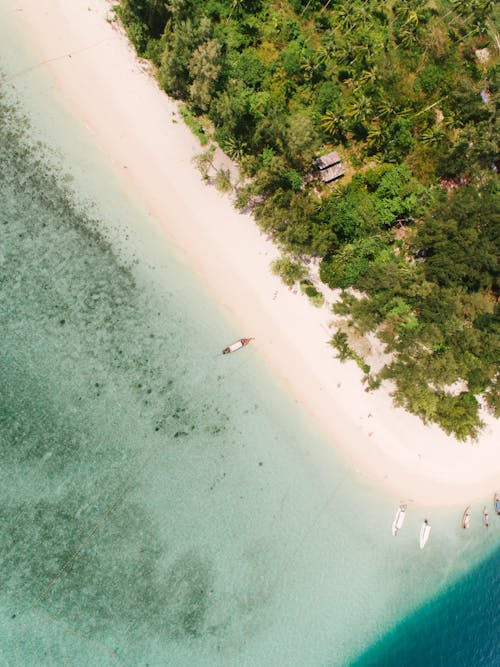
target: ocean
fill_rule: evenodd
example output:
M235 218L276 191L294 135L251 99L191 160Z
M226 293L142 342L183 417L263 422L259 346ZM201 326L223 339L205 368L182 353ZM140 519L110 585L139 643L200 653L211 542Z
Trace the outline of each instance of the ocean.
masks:
M470 531L460 530L460 512L430 510L410 504L406 524L395 540L389 530L399 500L374 488L343 462L249 346L235 355L221 356L221 348L242 335L196 277L184 257L163 238L157 222L127 192L124 180L92 142L91 134L76 125L51 82L5 16L0 28L0 461L0 664L12 666L102 665L204 667L213 665L306 667L346 665L500 665L499 604L500 519L485 531L476 506ZM434 526L428 546L420 552L417 533L424 515Z
M416 667L438 666L443 667L492 667L500 664L500 640L497 626L500 618L500 580L499 553L497 549L490 557L470 571L448 589L446 593L431 601L405 619L357 660L351 663L355 667L399 666Z

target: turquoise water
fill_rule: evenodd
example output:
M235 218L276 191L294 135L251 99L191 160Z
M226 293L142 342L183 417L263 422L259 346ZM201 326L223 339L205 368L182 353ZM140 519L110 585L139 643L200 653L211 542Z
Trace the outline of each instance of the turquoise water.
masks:
M410 667L427 667L434 664L443 667L493 667L500 664L500 636L498 630L498 622L500 618L500 586L499 551L450 587L446 594L426 605L401 623L381 641L369 650L358 660L354 662L353 667L401 666Z
M382 665L397 638L405 643L444 604L455 605L456 590L478 584L466 576L476 566L493 568L500 543L500 524L486 533L477 520L465 535L454 512L432 512L432 538L424 553L417 549L418 530L425 510L413 506L397 541L389 533L396 502L366 485L336 457L333 450L269 374L251 347L225 358L219 352L226 343L242 335L192 276L186 263L162 238L156 225L124 191L124 184L69 118L42 70L16 75L34 62L10 30L0 42L0 61L4 68L0 97L0 375L0 577L0 663L8 665L279 665L346 665L358 659Z

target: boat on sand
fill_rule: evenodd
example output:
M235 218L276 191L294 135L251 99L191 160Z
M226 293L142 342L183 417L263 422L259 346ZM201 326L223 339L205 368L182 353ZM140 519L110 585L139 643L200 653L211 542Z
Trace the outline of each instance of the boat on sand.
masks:
M407 505L401 503L398 508L394 519L392 525L392 536L396 536L402 527L404 522Z
M483 523L486 528L490 527L489 526L489 514L488 514L486 506L484 506L483 511Z
M468 506L465 510L463 514L462 521L461 525L463 529L467 529L469 527L471 515L470 514L470 506Z
M426 518L421 526L419 542L420 548L420 550L424 548L429 538L431 527Z
M223 349L222 354L228 354L235 351L240 349L248 344L254 338L242 338Z

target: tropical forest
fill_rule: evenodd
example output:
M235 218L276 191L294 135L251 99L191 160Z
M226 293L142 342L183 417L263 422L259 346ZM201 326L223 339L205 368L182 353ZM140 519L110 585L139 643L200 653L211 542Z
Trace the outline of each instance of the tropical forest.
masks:
M223 170L218 175L219 183L233 190L236 206L251 212L260 228L273 239L283 254L273 267L289 285L299 284L317 305L322 304L322 289L338 291L333 310L341 323L330 341L338 357L355 359L363 370L367 392L387 383L395 403L460 439L473 441L481 431L484 411L500 417L500 318L499 295L500 219L499 169L500 5L491 0L175 0L120 0L115 10L139 56L150 61L161 89L180 101L183 117L205 145L199 164L209 164L216 143L238 166L242 178L234 184ZM373 369L360 352L357 342L367 336L379 341L385 362ZM342 168L326 180L317 159L331 154Z

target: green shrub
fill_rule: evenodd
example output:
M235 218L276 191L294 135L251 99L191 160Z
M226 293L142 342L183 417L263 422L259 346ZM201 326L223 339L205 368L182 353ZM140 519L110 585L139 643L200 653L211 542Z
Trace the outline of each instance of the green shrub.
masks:
M301 175L294 169L290 169L284 173L284 177L287 183L293 191L298 191L301 189L303 182Z
M339 330L333 336L330 343L338 352L337 358L341 361L345 361L348 359L352 358L352 352L347 342L347 334Z
M224 192L230 192L232 189L232 185L229 170L221 168L217 170L215 182L216 187L219 191Z
M272 264L272 270L274 274L280 276L283 281L286 285L291 286L296 282L304 277L306 273L305 268L299 263L294 261L288 257L282 257L275 260Z
M420 85L423 91L429 94L434 92L440 85L443 78L443 69L434 64L429 64L421 71L419 78Z
M337 358L342 362L350 359L356 362L360 369L368 376L371 370L369 365L365 363L361 356L354 351L348 344L348 337L345 332L338 330L331 339L330 343L338 352Z
M185 123L198 138L202 146L207 145L209 140L201 124L188 108L184 104L180 106L180 113Z
M318 290L316 288L310 280L306 279L300 281L300 286L301 292L307 296L313 305L317 307L321 307L324 303L324 295Z
M213 155L215 150L215 146L211 145L209 149L200 154L194 157L194 161L200 172L205 180L208 180L210 170L213 166Z

